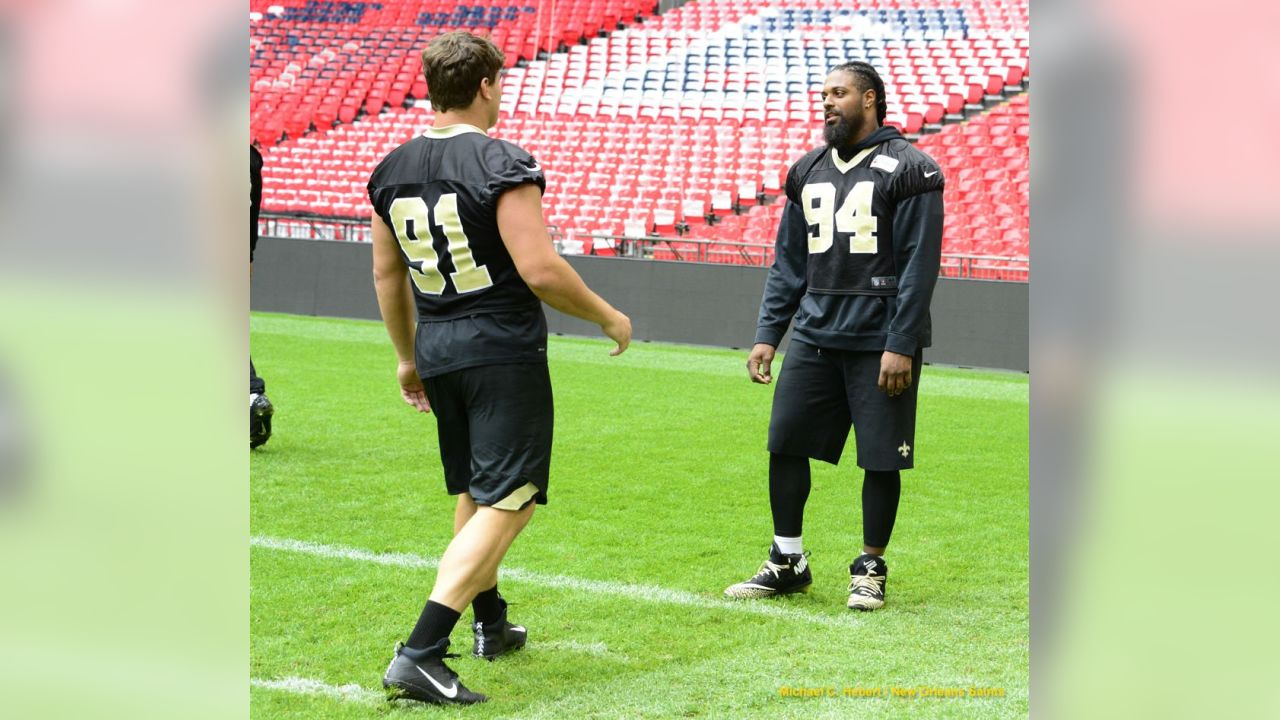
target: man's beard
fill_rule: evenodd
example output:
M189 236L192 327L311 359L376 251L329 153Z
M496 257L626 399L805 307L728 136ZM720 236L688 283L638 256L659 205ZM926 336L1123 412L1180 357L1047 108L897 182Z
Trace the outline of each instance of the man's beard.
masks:
M838 149L850 145L854 138L860 134L865 120L864 116L858 115L852 120L836 112L836 123L831 125L824 125L823 136L828 145Z

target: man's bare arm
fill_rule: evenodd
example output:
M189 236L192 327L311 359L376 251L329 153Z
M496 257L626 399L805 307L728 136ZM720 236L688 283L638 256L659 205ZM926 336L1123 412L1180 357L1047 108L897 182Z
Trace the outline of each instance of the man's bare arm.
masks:
M631 338L631 324L629 318L589 289L572 267L556 253L544 224L539 189L531 184L525 184L507 191L500 196L497 205L497 219L500 233L521 277L539 299L559 311L597 324L617 345L610 355L617 355L626 350Z
M373 271L376 294L382 318L396 351L398 361L397 376L405 402L422 412L431 412L423 385L417 372L414 357L414 340L416 317L412 292L409 286L408 271L400 255L399 245L391 231L376 213L372 219Z

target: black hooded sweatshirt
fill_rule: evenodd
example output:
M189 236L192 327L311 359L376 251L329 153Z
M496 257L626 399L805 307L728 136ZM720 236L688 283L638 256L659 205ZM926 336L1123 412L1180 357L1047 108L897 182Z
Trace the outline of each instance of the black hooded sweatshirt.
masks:
M943 176L936 162L905 139L895 127L880 127L858 145L838 152L827 145L809 152L790 168L786 184L787 203L777 233L775 260L768 275L761 304L755 342L777 346L794 317L794 339L820 347L861 351L891 351L909 356L931 344L930 303L939 272L943 226Z

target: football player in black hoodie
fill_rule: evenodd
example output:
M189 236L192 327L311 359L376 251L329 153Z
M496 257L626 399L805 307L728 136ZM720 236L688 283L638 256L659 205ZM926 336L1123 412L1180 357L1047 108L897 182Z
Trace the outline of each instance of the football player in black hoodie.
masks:
M901 470L913 468L917 385L924 349L931 341L929 306L939 271L943 222L943 174L934 160L911 144L896 128L883 126L887 107L883 80L870 64L855 61L832 68L822 90L825 145L808 153L790 168L785 189L788 201L778 229L775 260L766 281L754 345L746 366L753 382L772 383L771 362L788 325L794 320L793 337L774 398L768 438L770 498L775 537L767 560L756 575L725 590L733 598L765 597L807 589L813 580L802 542L803 509L810 490L809 458L838 463L851 425L855 429L858 464L865 472L862 494L864 543L850 567L849 609L871 610L883 607L887 569L883 556L897 515Z

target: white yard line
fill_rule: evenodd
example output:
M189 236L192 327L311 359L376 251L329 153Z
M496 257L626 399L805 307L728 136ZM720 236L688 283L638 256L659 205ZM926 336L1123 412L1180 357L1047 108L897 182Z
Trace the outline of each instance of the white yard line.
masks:
M329 685L319 680L291 676L280 679L267 679L251 678L250 685L255 687L303 695L318 695L344 701L360 703L370 703L385 700L385 694L364 688L357 684L350 684L338 686Z
M548 641L536 643L537 649L542 649L561 650L589 654L599 656L612 655L604 642L585 643L571 640L561 640L559 641Z
M776 619L837 628L854 628L860 626L861 620L852 614L837 616L826 615L775 603L769 600L743 601L709 598L692 593L655 586L550 574L503 566L501 578L559 589L612 596L628 600L693 607L715 611L763 616ZM407 553L377 553L355 548L264 536L253 536L250 540L251 547L296 553L329 559L365 562L389 566L433 570L438 564L437 560Z
M300 695L322 696L337 700L363 704L379 703L387 700L387 694L383 691L368 689L354 683L335 686L316 679L291 676L277 679L250 678L250 685L254 687ZM611 653L603 642L585 643L570 640L537 642L537 650L557 650L603 656Z

